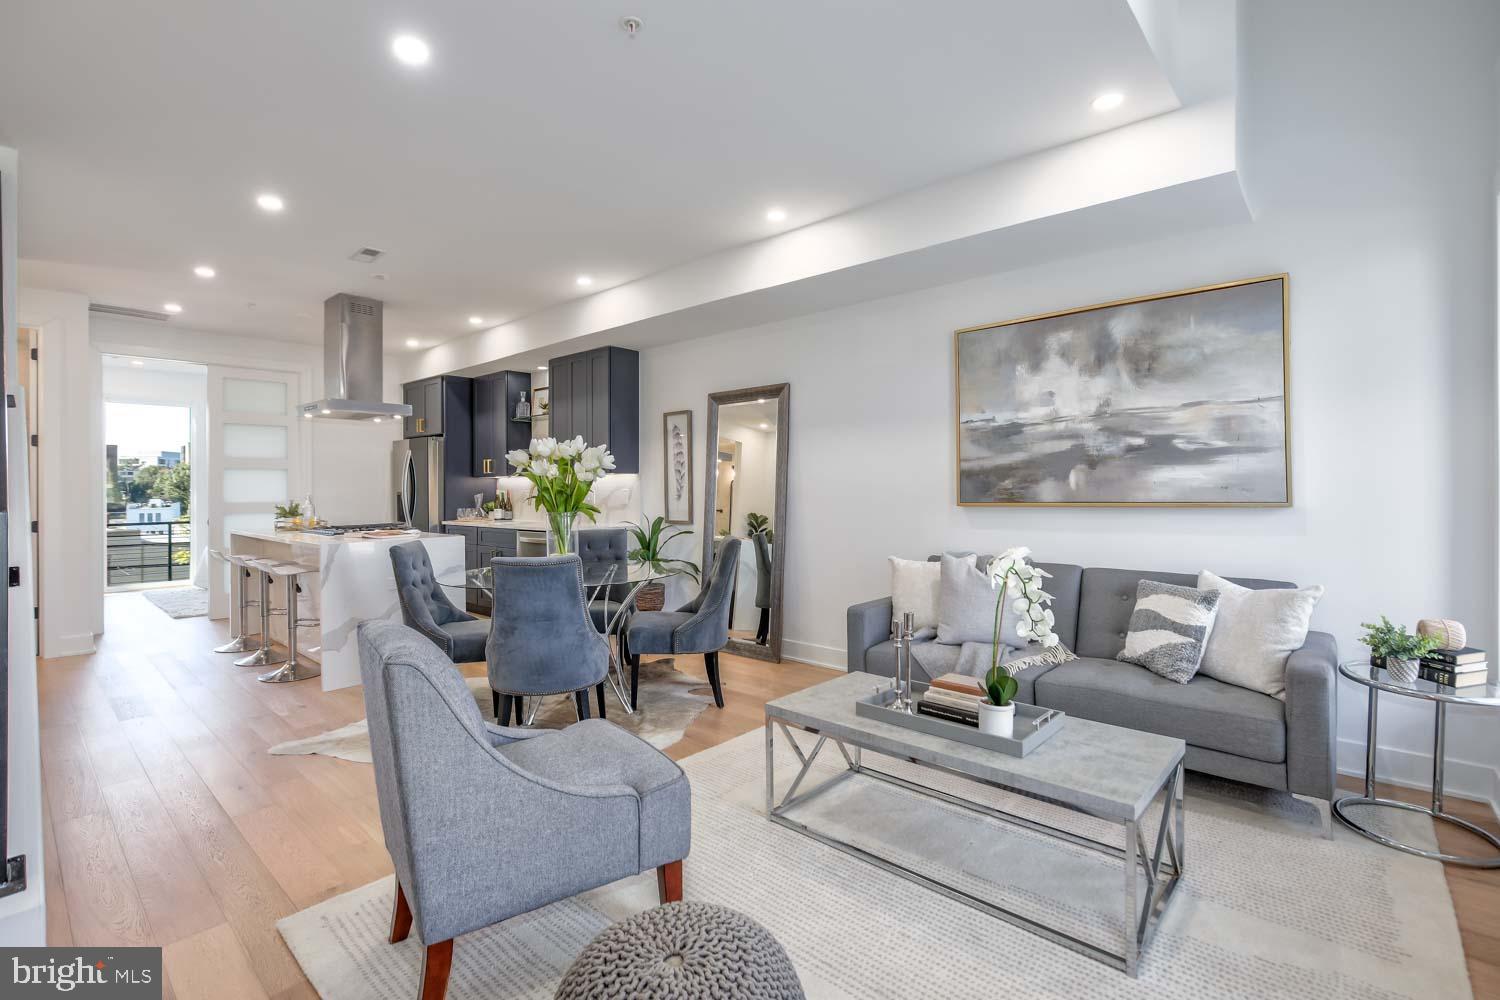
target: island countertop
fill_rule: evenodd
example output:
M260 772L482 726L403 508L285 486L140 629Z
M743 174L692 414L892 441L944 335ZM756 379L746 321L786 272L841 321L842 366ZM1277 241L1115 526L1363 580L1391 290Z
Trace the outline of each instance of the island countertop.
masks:
M547 522L540 520L508 520L476 519L464 519L446 520L440 523L446 526L455 526L488 528L521 531L547 531Z
M400 536L392 536L369 538L359 534L327 535L306 531L254 531L232 530L231 534L266 542L286 544L341 545L364 543L383 543L388 544L414 540L422 540L447 537L440 534L416 531L407 532Z

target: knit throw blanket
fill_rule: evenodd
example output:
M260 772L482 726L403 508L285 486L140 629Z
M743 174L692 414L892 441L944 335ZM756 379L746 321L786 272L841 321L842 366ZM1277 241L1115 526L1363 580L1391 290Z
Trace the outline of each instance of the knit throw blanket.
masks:
M992 643L966 642L959 649L957 660L950 665L952 647L934 643L914 645L912 651L913 660L932 678L950 672L955 672L975 677L983 677L990 668L994 648ZM1033 644L1023 648L1003 646L1001 661L1013 676L1035 666L1061 664L1077 657L1059 642L1051 647L1043 647ZM937 662L936 650L943 650L942 662ZM930 654L924 663L924 651Z

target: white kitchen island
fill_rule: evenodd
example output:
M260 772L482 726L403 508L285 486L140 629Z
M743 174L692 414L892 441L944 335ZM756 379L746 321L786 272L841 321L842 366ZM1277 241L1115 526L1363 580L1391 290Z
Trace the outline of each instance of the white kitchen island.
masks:
M300 579L303 598L298 611L303 618L321 620L319 628L303 628L298 640L300 656L321 663L322 689L329 690L360 684L357 626L366 620L402 621L389 552L392 545L418 540L426 547L437 578L460 576L464 570L464 539L457 535L411 532L399 537L369 538L354 535L328 536L303 531L233 531L230 542L230 553L304 564L319 570ZM286 616L272 615L271 638L284 646L286 639ZM272 580L271 608L285 609L285 584ZM258 608L247 610L247 626L252 632L259 628ZM231 622L238 616L238 589L231 593Z

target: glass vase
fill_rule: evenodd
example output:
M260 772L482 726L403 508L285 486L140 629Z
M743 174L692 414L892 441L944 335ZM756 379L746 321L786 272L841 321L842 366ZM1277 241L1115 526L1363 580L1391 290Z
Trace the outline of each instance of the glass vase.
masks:
M561 555L577 553L577 532L576 521L579 513L575 511L547 512L547 555Z

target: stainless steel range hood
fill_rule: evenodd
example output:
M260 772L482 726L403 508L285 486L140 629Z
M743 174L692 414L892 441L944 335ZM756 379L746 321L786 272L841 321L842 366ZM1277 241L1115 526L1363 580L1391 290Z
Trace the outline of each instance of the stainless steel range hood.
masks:
M383 303L379 300L342 293L325 300L324 361L326 398L304 404L301 408L303 416L315 419L378 420L411 416L412 408L405 403L383 403Z

